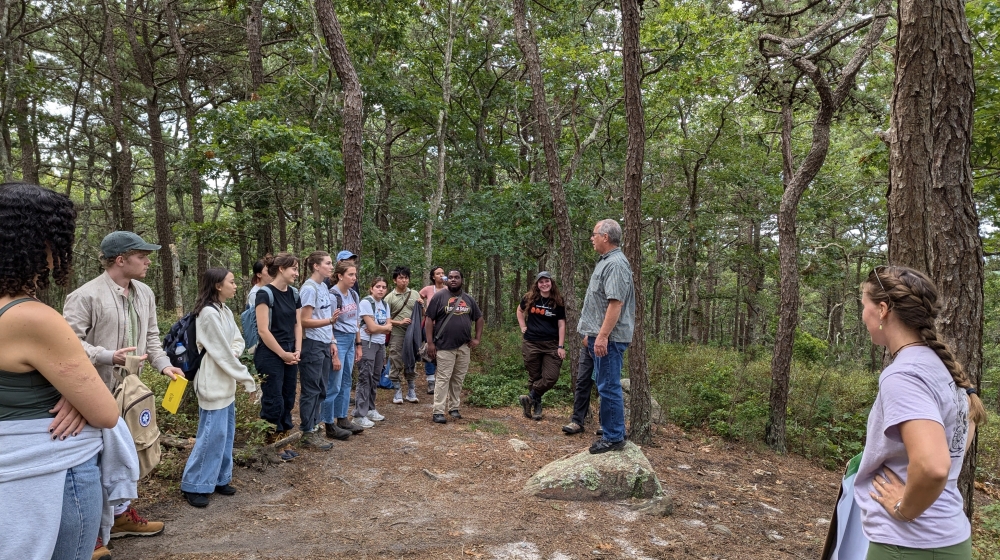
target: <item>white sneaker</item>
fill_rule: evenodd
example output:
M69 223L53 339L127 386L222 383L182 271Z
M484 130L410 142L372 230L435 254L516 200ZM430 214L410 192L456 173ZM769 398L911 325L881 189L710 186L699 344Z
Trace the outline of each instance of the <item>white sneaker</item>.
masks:
M402 404L403 400L402 389L397 389L393 398L392 403L395 404Z
M361 427L366 429L371 428L375 425L373 421L365 417L355 417L353 420L354 423Z
M371 408L367 415L367 419L378 422L385 420L385 417L376 410Z

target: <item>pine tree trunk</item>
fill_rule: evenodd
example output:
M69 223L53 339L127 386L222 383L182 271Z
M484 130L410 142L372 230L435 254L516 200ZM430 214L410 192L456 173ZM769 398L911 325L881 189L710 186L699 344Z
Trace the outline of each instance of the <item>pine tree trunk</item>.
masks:
M342 122L342 154L345 172L344 227L344 248L357 254L361 254L364 194L363 157L363 102L361 86L357 74L351 61L338 19L331 0L316 0L315 6L336 73L341 83L344 99Z
M896 52L896 71L892 102L890 146L889 234L889 263L908 266L928 273L937 286L942 307L938 327L943 339L949 343L974 384L978 387L982 374L984 283L983 249L978 230L979 221L973 198L973 179L970 160L972 137L974 88L971 37L962 0L900 0L898 8L899 31ZM970 444L959 480L967 517L972 518L977 444Z
M135 229L132 201L133 182L131 149L129 135L124 123L123 95L121 74L117 62L117 52L114 40L114 27L113 14L105 1L101 1L104 14L104 52L108 66L108 78L111 83L111 123L114 133L111 158L112 166L111 174L112 184L110 199L112 207L112 216L114 229L131 231Z
M639 444L647 444L651 438L651 401L646 357L645 320L645 296L642 286L642 262L641 241L643 218L641 208L641 200L645 139L644 115L641 88L642 73L640 47L641 0L622 0L621 4L623 36L622 53L627 139L624 186L624 209L625 221L623 250L631 264L634 282L635 298L635 325L633 339L629 349L629 375L631 386L630 409L630 439Z

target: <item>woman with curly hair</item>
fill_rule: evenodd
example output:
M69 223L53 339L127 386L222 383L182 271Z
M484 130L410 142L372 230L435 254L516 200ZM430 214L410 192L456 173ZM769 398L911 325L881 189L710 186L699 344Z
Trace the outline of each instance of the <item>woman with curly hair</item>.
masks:
M562 297L556 284L549 272L543 271L538 273L534 283L522 300L516 312L523 337L522 354L525 366L529 376L530 389L528 394L519 397L524 416L538 421L542 419L542 396L558 382L562 362L565 358L564 341L565 337L566 315Z
M59 313L34 298L37 291L48 288L52 279L60 286L67 286L71 267L76 215L71 201L59 193L31 184L7 183L0 186L0 302L0 448L0 525L4 529L3 556L13 558L36 559L90 559L99 533L103 505L98 453L104 448L101 429L115 427L119 419L117 405L71 328Z
M936 287L923 273L906 267L884 266L873 269L862 286L863 320L874 344L886 347L893 362L879 376L879 389L868 419L867 438L855 484L855 499L860 508L863 532L869 540L868 560L942 558L971 559L971 531L957 484L968 442L972 439L975 427L986 422L986 414L975 388L949 346L939 338L935 325L940 309Z

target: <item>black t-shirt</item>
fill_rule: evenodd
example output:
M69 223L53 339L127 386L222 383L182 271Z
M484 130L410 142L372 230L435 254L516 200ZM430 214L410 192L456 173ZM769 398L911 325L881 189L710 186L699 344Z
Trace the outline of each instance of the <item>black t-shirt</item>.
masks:
M278 343L288 351L288 345L294 345L295 339L295 328L297 311L302 305L296 297L291 286L283 292L272 285L267 285L274 298L274 304L271 310L270 331ZM262 305L266 306L271 303L266 290L262 288L257 292L256 297L255 307Z
M524 311L527 329L523 335L524 340L535 342L548 341L559 341L558 321L567 319L564 306L557 305L552 298L538 297L531 309L526 309L526 298L521 299L520 308Z
M435 345L439 350L454 350L467 343L472 339L472 330L473 323L481 318L482 314L477 304L470 294L462 292L461 297L452 294L449 289L444 289L435 294L428 304L426 316L435 321L434 329ZM448 314L454 310L453 315L442 332L441 326Z

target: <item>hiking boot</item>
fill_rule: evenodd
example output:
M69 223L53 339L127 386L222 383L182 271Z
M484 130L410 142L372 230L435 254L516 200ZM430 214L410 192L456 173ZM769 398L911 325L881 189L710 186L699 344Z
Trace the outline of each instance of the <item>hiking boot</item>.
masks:
M410 387L407 392L405 397L405 401L411 403L420 403L417 397L416 392L414 387Z
M589 449L589 454L598 454L613 451L621 451L625 446L625 440L617 442L612 442L605 440L602 438L594 443Z
M539 399L533 403L532 419L539 422L542 418L542 404L541 399Z
M519 395L519 401L523 408L523 413L524 417L529 419L532 418L532 409L533 401L529 395Z
M365 428L350 420L346 418L338 418L337 421L337 425L342 428L349 431L355 435L363 432Z
M189 504L194 507L201 508L207 507L210 504L209 495L204 493L200 493L186 492L182 491L183 495Z
M300 440L300 446L305 447L321 450L328 450L332 448L333 444L327 441L315 432L304 432Z
M372 420L367 417L355 417L353 422L359 426L366 429L371 428L375 426L375 424Z
M229 496L235 495L237 491L235 487L234 487L229 484L222 485L217 485L214 492L222 495Z
M393 405L394 404L402 404L403 402L403 394L401 389L397 389L392 400Z
M455 419L462 419L462 415L460 414L459 410L455 409L456 410L451 410L448 415Z
M585 429L581 425L574 422L570 422L570 423L562 427L563 432L568 435L572 435L581 433Z
M366 416L370 420L376 422L385 421L385 416L380 414L376 409L370 409Z
M92 557L92 560L111 560L112 558L110 551L103 543L102 537L98 537L95 546Z
M447 423L447 420L444 414L433 414L432 419L434 423L445 424Z
M162 522L149 521L138 514L134 507L129 506L127 510L119 516L115 516L114 523L111 529L110 538L116 538L128 536L137 536L146 537L158 535L163 532L164 526Z
M352 435L351 431L340 427L335 423L325 423L326 437L343 441L348 439Z
M431 375L426 377L427 383L428 384L427 393L429 395L434 395L435 376Z

